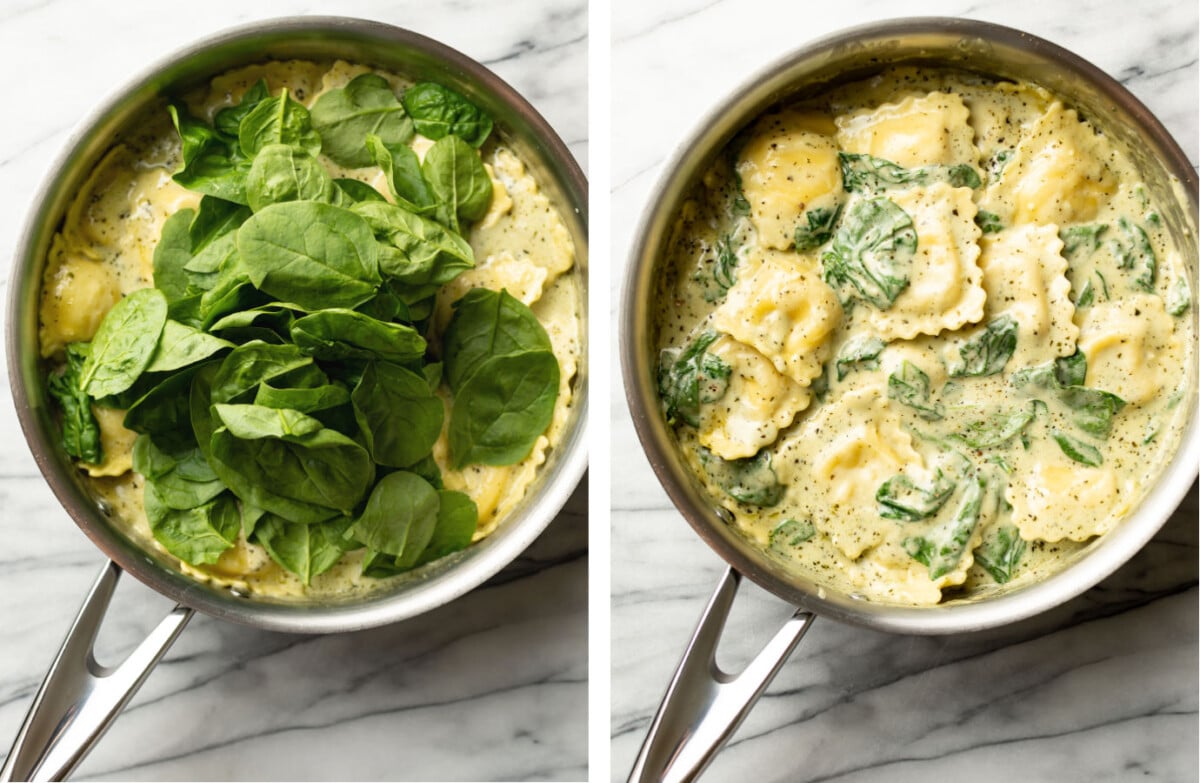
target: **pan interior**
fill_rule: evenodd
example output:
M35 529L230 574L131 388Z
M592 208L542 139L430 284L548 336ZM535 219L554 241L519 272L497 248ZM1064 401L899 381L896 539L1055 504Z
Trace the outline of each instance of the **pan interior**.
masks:
M35 460L60 501L83 531L118 565L174 600L221 618L270 629L297 632L348 631L396 621L434 608L480 584L521 553L555 517L586 470L586 362L581 362L570 421L561 443L552 452L523 499L492 535L460 552L386 583L381 589L314 602L247 597L184 577L161 555L141 548L111 522L58 442L57 429L46 401L44 370L38 358L38 297L47 251L70 202L96 162L149 108L206 83L215 75L243 65L274 60L301 59L323 62L340 59L397 72L413 80L434 79L456 90L492 114L499 134L524 162L562 216L576 247L576 268L582 294L583 332L586 336L586 180L569 151L543 118L508 85L475 61L426 37L384 24L345 18L312 17L257 23L204 40L154 66L117 93L81 124L37 196L20 242L10 278L7 348L14 403Z
M1031 82L1049 90L1125 148L1146 177L1146 185L1188 267L1189 278L1196 280L1196 177L1185 157L1164 129L1136 99L1098 69L1054 45L1008 28L954 19L914 19L859 28L817 42L781 60L748 81L712 111L666 166L636 236L624 293L622 348L627 396L640 438L662 485L699 535L736 568L785 600L846 621L897 632L944 633L980 629L1026 617L1073 597L1110 573L1149 540L1182 498L1195 476L1200 440L1196 419L1196 367L1189 367L1188 420L1179 450L1135 512L1111 532L1083 548L1069 565L1048 579L1026 586L1002 587L975 599L947 601L934 607L918 608L871 602L790 569L742 537L730 523L729 513L715 505L686 466L659 411L654 374L657 363L652 296L674 216L703 173L734 135L777 104L808 97L838 85L863 79L893 65L921 65L958 69L1000 79Z

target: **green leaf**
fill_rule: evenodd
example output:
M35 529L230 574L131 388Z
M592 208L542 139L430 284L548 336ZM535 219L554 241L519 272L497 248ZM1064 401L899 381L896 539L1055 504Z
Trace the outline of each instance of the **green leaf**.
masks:
M168 109L181 140L181 150L182 166L173 176L174 181L188 189L240 204L246 204L245 179L251 161L242 156L235 139L225 136L192 117L178 107L171 104Z
M1098 223L1096 224L1070 226L1060 229L1059 236L1064 244L1063 255L1069 259L1073 260L1077 257L1084 258L1089 257L1099 249L1101 236L1109 229L1107 224Z
M1061 389L1059 399L1074 412L1072 418L1075 424L1085 432L1099 438L1107 438L1111 430L1113 416L1125 406L1125 401L1116 395L1102 390L1078 386L1068 386Z
M987 537L974 552L975 563L987 571L998 584L1004 584L1011 580L1026 548L1026 542L1020 537L1018 529L1011 525L1004 525L997 528L992 535Z
M295 343L303 352L323 360L338 360L350 358L377 359L401 363L420 360L426 352L426 341L413 327L381 321L356 311L339 308L329 308L297 319L291 324L290 333Z
M242 154L250 160L269 144L285 144L306 151L314 157L321 152L321 137L313 128L308 110L301 104L292 99L285 88L279 96L263 99L248 112L239 124L238 141Z
M262 342L250 342L236 348L227 355L212 378L211 389L211 401L217 403L233 403L247 401L251 393L260 383L283 376L302 367L312 365L313 359L294 345L274 345Z
M717 240L711 251L701 255L698 267L692 278L702 285L704 298L708 302L715 302L721 299L736 282L736 268L739 263L739 258L733 246L731 235L725 234Z
M1035 419L1035 407L1032 403L1028 406L1012 412L994 411L983 419L966 422L958 433L953 436L974 449L983 449L996 447L1007 443L1022 432Z
M377 202L360 202L351 208L364 218L377 236L385 238L398 252L394 254L381 254L379 261L380 271L386 276L410 285L432 284L443 285L475 265L473 252L466 240L437 223L392 204Z
M333 181L338 188L350 202L355 203L366 201L386 202L385 197L369 184L355 179L338 178Z
M175 372L165 377L128 406L123 423L126 428L136 432L154 435L161 446L172 449L185 448L195 444L190 423L189 394L194 375L199 368L207 365L199 365Z
M414 135L413 123L385 79L377 74L366 73L357 76L343 87L326 91L318 97L311 110L312 125L321 137L323 152L339 165L354 168L370 165L372 160L366 146L368 136L375 136L388 146L405 145Z
M928 375L915 365L905 359L896 372L888 376L888 397L914 409L921 418L928 420L938 420L944 418L944 409L941 403L930 403L930 383Z
M332 204L336 201L338 190L331 177L317 158L306 150L282 144L272 144L264 146L254 159L246 178L246 192L249 205L255 213L272 204L291 201L318 201Z
M457 232L462 221L469 222L482 218L487 212L492 200L493 185L476 150L457 136L449 135L436 142L426 153L421 165L421 171L437 204L438 221Z
M836 234L831 247L821 257L824 280L839 291L840 298L846 305L859 298L879 309L887 309L908 285L912 262L917 246L917 236L910 217L895 203L885 198L871 198L856 203L849 211Z
M93 338L90 349L79 375L81 389L94 398L118 394L130 388L150 363L167 319L168 302L162 292L154 288L145 288L133 292L118 302L105 317Z
M702 447L698 451L703 466L708 475L723 491L741 503L763 507L776 506L783 498L787 490L778 480L771 464L771 452L765 448L753 457L734 460L725 460Z
M884 340L872 335L860 335L848 341L842 348L835 360L837 379L841 380L852 371L865 369L870 370L878 369L878 358L886 346ZM927 398L928 380L927 376L925 380Z
M794 240L796 250L802 251L815 249L829 240L832 236L843 209L843 204L838 204L835 208L818 207L806 211L803 216L807 224L798 225L795 231Z
M954 570L959 564L978 522L987 485L982 478L976 477L968 482L962 499L953 519L937 526L926 535L906 538L902 543L909 555L929 568L930 579L935 580Z
M438 491L416 474L405 471L396 471L383 477L374 488L363 510L348 531L349 535L371 549L389 555L400 556L404 551L410 535L415 528L420 536L436 527L440 501ZM426 544L431 539L425 535Z
M318 420L298 411L287 409L281 409L251 404L219 404L213 404L213 411L232 435L240 439L278 438L297 441L322 429L324 425Z
M325 384L310 388L277 388L265 381L260 383L253 401L255 405L277 408L287 408L306 413L331 409L349 403L351 399L349 390L340 383Z
M181 560L195 566L216 563L221 554L236 543L241 525L241 521L237 505L231 495L223 494L200 506L189 509L172 509L164 505L154 483L147 482L144 492L144 503L147 517L154 537L170 553Z
M1134 285L1144 291L1152 294L1155 290L1155 282L1157 263L1154 251L1144 230L1125 217L1118 218L1118 225L1125 241L1115 240L1109 242L1120 268L1134 271Z
M310 310L332 307L353 307L370 299L379 287L378 250L370 227L364 219L349 210L323 203L298 201L269 205L248 219L238 231L237 246L249 278L256 287L280 299Z
M816 534L816 528L810 520L798 520L790 518L782 522L771 531L769 546L777 551L784 551L789 548L795 547L813 538Z
M201 506L214 499L224 491L225 487L195 445L172 453L161 449L150 436L141 433L136 440L132 451L133 469L153 485L157 501L165 508L175 510L187 510Z
M979 210L975 217L975 222L980 228L983 234L996 233L1002 231L1004 227L999 215L985 210Z
M366 450L354 441L331 429L325 428L302 435L240 439L223 426L213 432L211 440L211 464L218 475L238 498L294 522L309 524L328 520L340 513L349 514L365 496L374 479L374 466Z
M466 494L457 491L439 490L440 503L438 513L437 525L430 540L416 562L417 566L436 560L467 547L471 542L478 523L478 511L475 503Z
M387 362L370 362L351 395L355 415L372 457L377 463L395 467L407 467L429 455L441 432L445 413L444 403L431 390L424 376Z
M186 318L186 314L194 311L194 306L198 304L200 291L192 290L192 280L184 268L192 258L190 228L196 214L192 209L181 209L170 216L163 225L159 241L155 248L153 258L153 274L155 287L167 298L170 316L177 319Z
M959 348L961 363L949 371L953 377L971 376L988 376L1002 372L1005 366L1015 350L1017 344L1018 326L1017 321L1010 315L1004 314L987 323L983 330L961 344Z
M1092 467L1099 467L1103 462L1103 458L1098 449L1059 430L1055 429L1050 432L1064 454L1074 461Z
M402 97L403 106L412 118L417 132L433 140L439 140L451 134L458 136L472 146L478 148L486 141L492 130L493 122L488 114L455 91L434 83L424 82L414 85L406 90Z
M528 455L537 439L550 424L558 394L560 377L558 362L551 351L533 350L496 356L484 361L456 392L449 425L448 436L452 463L456 467L472 464L506 465L518 463Z
M232 343L191 327L168 319L164 325L160 340L150 362L146 368L146 372L170 372L204 360L221 350L235 347Z
M1187 281L1184 277L1180 276L1175 278L1168 291L1165 302L1168 314L1177 317L1182 315L1189 309L1192 300Z
M470 290L453 304L453 314L443 334L442 352L445 377L452 390L458 391L466 380L486 361L494 356L534 350L551 351L550 339L544 328L527 306L504 291L476 288Z
M434 211L437 200L422 171L422 164L413 150L403 145L390 147L378 136L368 135L366 145L371 160L383 171L390 191L396 203L403 208L418 214L428 214Z
M953 187L979 188L982 183L978 173L971 166L964 164L950 166L936 165L907 169L891 161L865 154L839 152L843 184L845 191L863 193L881 192L900 187L926 185L936 182L946 182Z
M241 122L260 102L269 97L269 90L265 79L260 79L244 93L239 103L221 109L214 115L214 126L217 131L228 137L236 139Z
M879 514L885 518L911 522L919 521L935 515L957 489L955 483L944 476L940 470L936 473L933 484L927 488L918 486L905 474L897 474L881 484L876 493L876 499L880 505Z
M234 232L250 216L251 211L247 206L228 201L212 196L206 195L202 199L188 227L188 235L190 239L192 253L200 253L217 240ZM159 288L156 276L155 285Z
M313 578L333 567L347 550L348 545L344 537L351 524L350 518L342 518L314 524L299 524L290 522L274 514L264 514L255 523L253 529L254 540L265 548L272 559L286 570L297 575L305 585L310 585Z
M727 390L732 369L716 355L707 353L708 347L721 336L713 330L702 331L685 350L666 349L661 353L658 374L658 390L664 405L664 411L668 424L675 424L679 420L698 428L700 404L714 402L722 398Z
M66 349L66 364L60 373L50 373L47 383L49 396L59 405L62 412L62 445L68 454L89 463L98 464L103 461L99 426L91 409L91 399L83 390L80 382L82 369L90 346L86 343L70 343Z

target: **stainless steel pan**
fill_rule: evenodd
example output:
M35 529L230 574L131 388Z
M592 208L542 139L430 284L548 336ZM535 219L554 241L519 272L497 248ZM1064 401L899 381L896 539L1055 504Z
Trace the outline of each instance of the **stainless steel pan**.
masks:
M726 524L728 513L711 502L687 468L661 415L655 383L654 285L675 213L712 160L733 136L773 104L867 76L893 64L934 64L1039 84L1056 94L1127 148L1147 175L1146 185L1187 261L1192 287L1196 286L1197 178L1186 157L1163 127L1136 98L1101 70L1051 43L1016 30L982 22L943 18L914 18L863 26L819 40L781 59L749 79L708 114L670 160L650 198L632 248L621 309L621 356L627 399L641 443L660 482L695 532L729 564L673 677L629 779L636 781L682 781L696 778L738 726L818 614L891 633L940 634L974 631L1017 621L1071 599L1110 574L1150 540L1192 485L1200 458L1200 426L1196 417L1197 371L1193 365L1187 409L1191 412L1180 449L1135 512L1113 531L1089 546L1063 571L1037 584L998 592L985 599L918 608L873 603L785 570ZM742 574L798 609L743 673L733 676L718 669L714 654Z
M556 516L586 469L586 362L581 362L571 422L524 500L492 536L376 592L341 600L292 602L252 599L184 577L164 557L141 548L108 519L108 509L94 499L62 448L46 402L45 371L38 358L37 309L42 272L50 241L79 185L129 122L148 106L194 87L231 68L259 61L295 58L329 61L339 59L375 66L416 79L434 79L465 94L495 117L499 133L524 161L562 214L575 242L580 280L587 281L587 182L562 140L525 100L489 70L460 53L416 33L375 22L333 17L311 17L255 23L202 41L153 66L111 97L79 127L36 198L19 244L10 277L7 322L8 366L16 411L35 460L60 502L87 536L109 558L54 663L0 773L0 779L62 779L77 766L185 626L195 610L226 620L270 630L311 633L351 631L395 622L431 610L476 587L518 556ZM92 657L93 643L121 571L126 571L179 604L126 661L114 670L102 669Z

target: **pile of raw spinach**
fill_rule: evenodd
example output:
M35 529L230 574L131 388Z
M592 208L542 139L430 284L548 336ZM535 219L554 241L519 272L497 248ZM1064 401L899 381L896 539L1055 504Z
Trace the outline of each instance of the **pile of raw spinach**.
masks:
M506 293L476 288L458 301L437 352L427 342L438 288L475 264L463 230L489 210L493 187L477 150L493 131L490 116L458 94L433 82L413 85L398 98L383 77L366 73L318 97L310 111L284 91L273 97L261 81L207 124L173 105L169 109L182 143L182 167L173 178L203 196L197 209L179 210L166 221L154 257L154 287L136 291L114 305L90 342L69 345L65 368L50 375L49 392L62 409L63 443L69 453L88 463L102 462L100 431L91 404L125 410L124 426L139 433L133 449L133 469L145 479L144 506L154 536L172 554L191 565L213 564L244 535L307 584L351 550L366 547L363 573L376 578L403 572L467 546L477 526L477 507L465 493L446 490L431 452L443 429L446 407L437 391L444 383L452 400L447 428L452 466L513 464L524 458L550 422L559 386L559 368L546 333L528 307ZM346 168L377 166L386 177L390 200L361 180L332 178L319 154ZM417 132L434 141L421 161L408 144Z

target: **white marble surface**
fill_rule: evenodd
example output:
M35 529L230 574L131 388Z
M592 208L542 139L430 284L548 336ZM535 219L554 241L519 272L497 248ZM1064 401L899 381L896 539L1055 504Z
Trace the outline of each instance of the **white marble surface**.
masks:
M389 627L352 634L310 638L261 632L198 616L77 774L77 778L167 780L366 780L581 780L587 776L587 491L581 486L564 512L523 557L479 590L430 614ZM447 3L394 0L344 0L340 2L214 0L185 4L133 0L99 3L82 0L3 0L0 7L0 101L6 107L0 127L0 255L6 272L30 196L75 123L105 95L147 64L204 35L251 20L294 14L335 14L375 19L420 31L482 61L525 95L550 120L582 163L587 159L587 5L581 0L520 0L503 4L474 0ZM38 684L103 560L57 504L30 457L10 405L0 406L0 645L0 758L6 753ZM130 649L170 606L167 600L126 578L114 601L115 617L102 633L101 650L114 657Z
M836 781L848 783L948 780L1122 781L1134 779L1197 780L1197 507L1194 487L1190 498L1146 549L1099 587L1045 615L991 632L940 638L893 636L819 619L705 777L708 781ZM967 16L1019 27L1066 46L1118 77L1165 122L1195 164L1197 160L1197 6L1194 2L1089 0L1067 3L1027 0L1000 3L879 1L808 3L684 0L651 3L616 0L612 20L613 267L623 267L632 233L665 158L713 103L766 63L809 40L837 29L884 18L918 15ZM611 383L613 431L612 510L612 778L624 779L674 667L725 564L696 537L662 491L640 451L615 373ZM718 660L736 672L790 613L779 600L748 584L740 595ZM614 324L619 277L613 276Z

